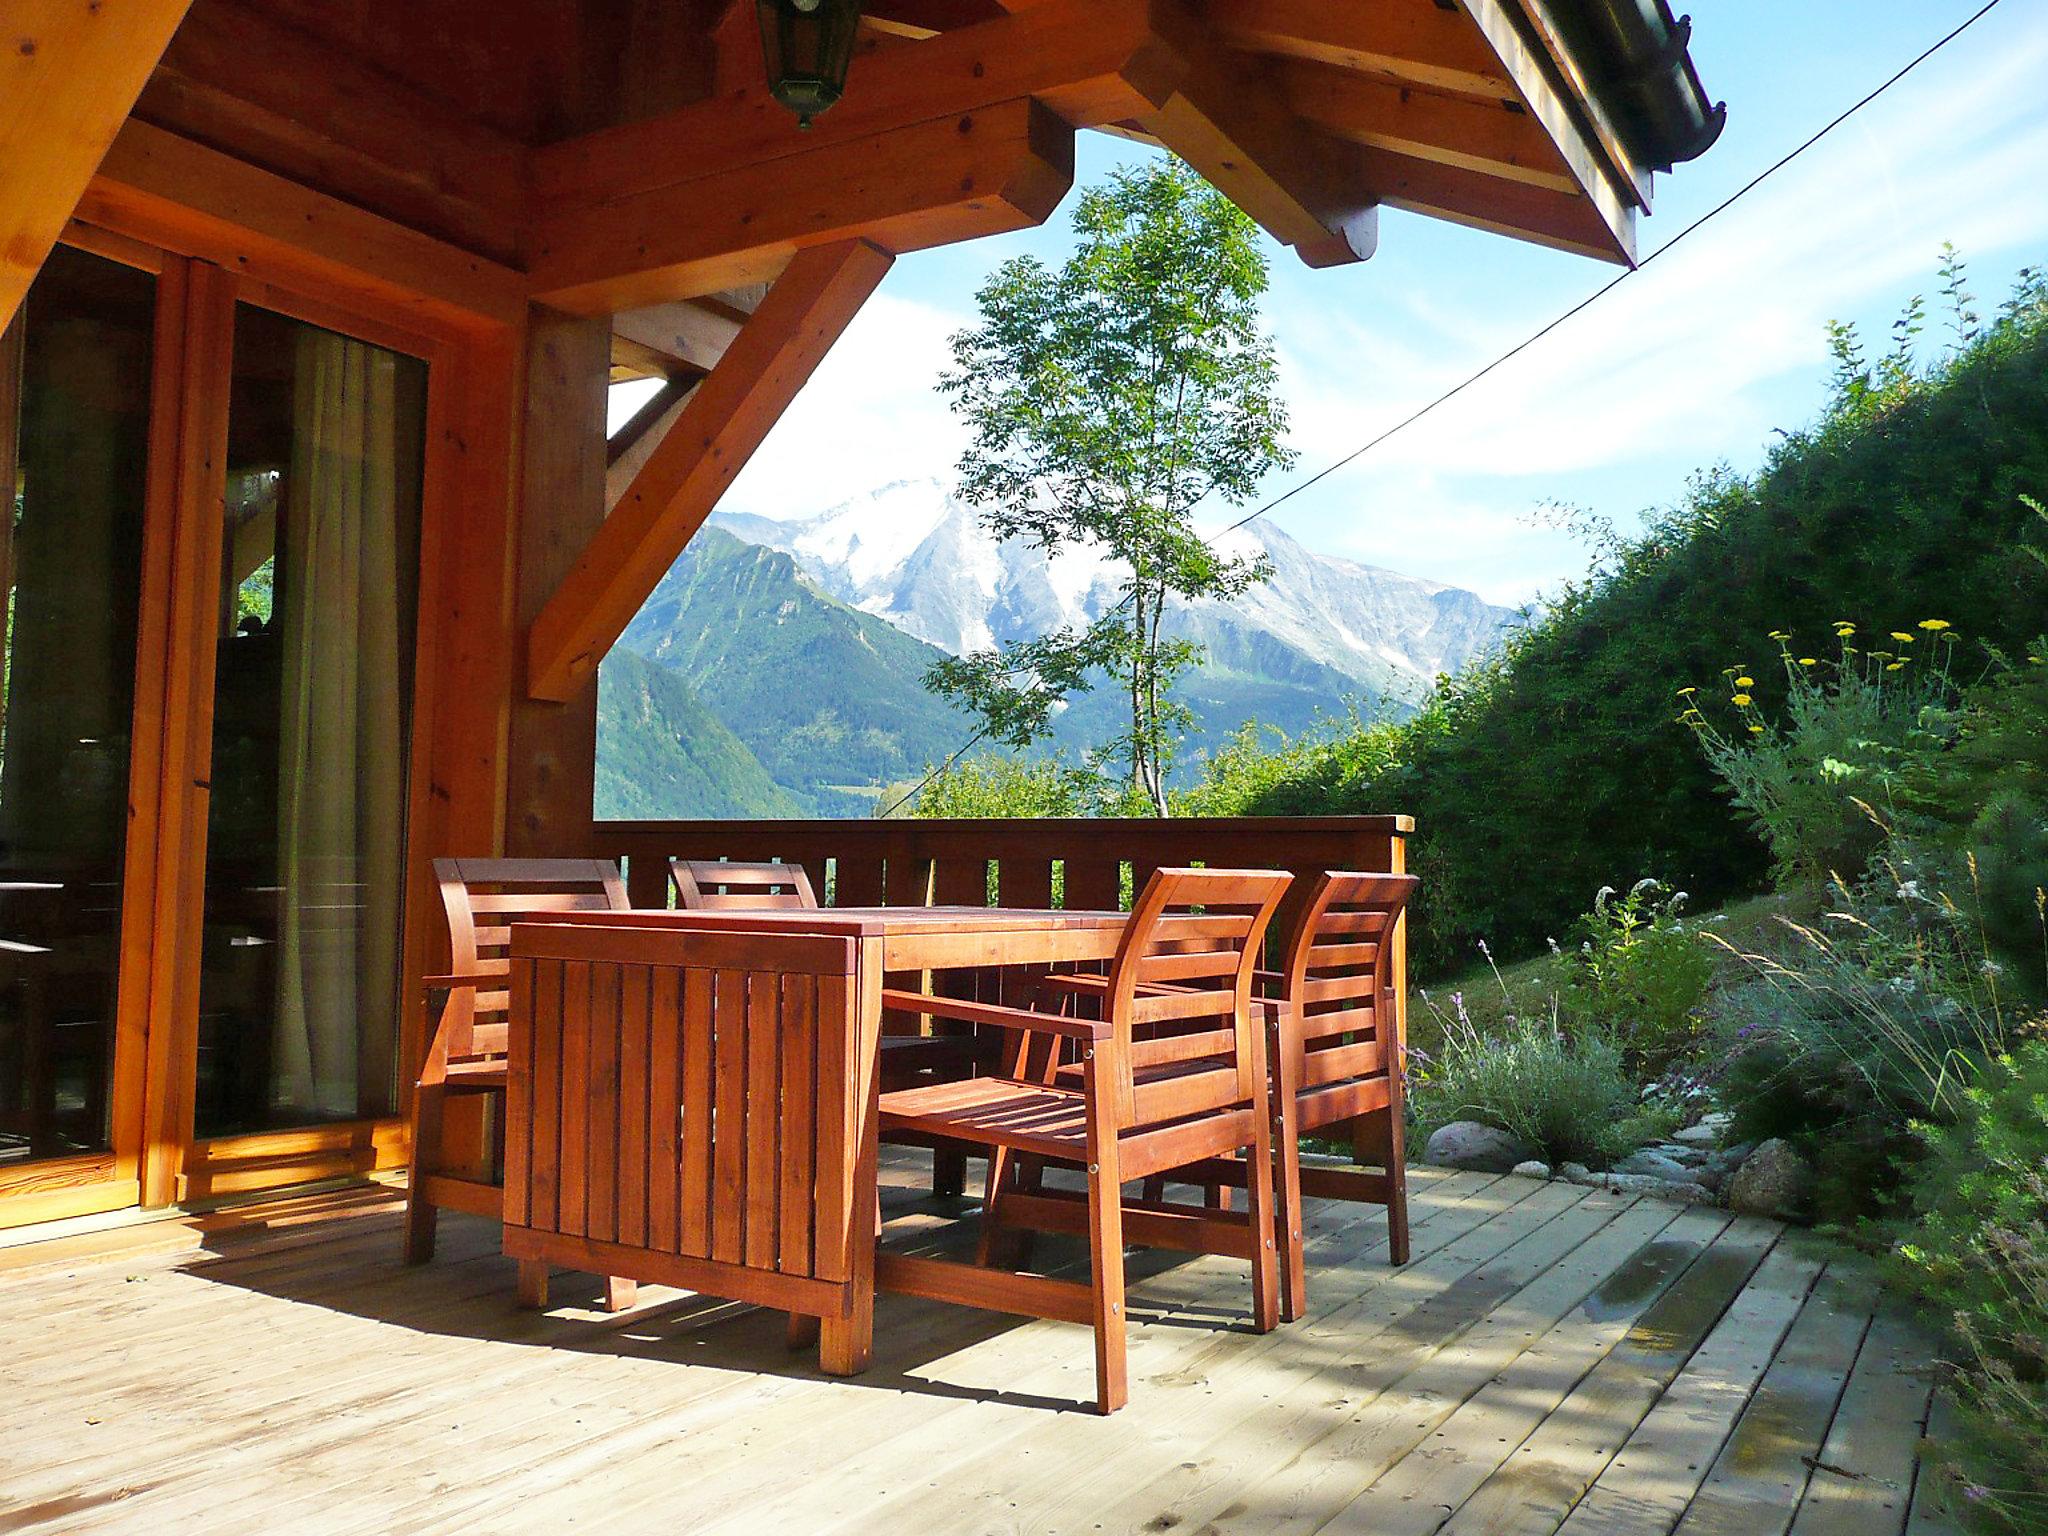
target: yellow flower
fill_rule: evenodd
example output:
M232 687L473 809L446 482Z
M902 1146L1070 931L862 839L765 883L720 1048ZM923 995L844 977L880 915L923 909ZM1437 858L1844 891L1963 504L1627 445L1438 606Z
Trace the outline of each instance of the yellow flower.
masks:
M1902 643L1912 644L1916 637L1908 632L1892 631L1890 633L1892 638Z
M1747 693L1737 693L1732 698L1731 703L1737 707L1749 707L1753 701L1751 695Z
M1884 669L1889 672L1894 672L1902 669L1906 664L1903 660L1891 662Z
M1846 638L1852 636L1856 633L1855 626L1845 622L1837 622L1833 629L1838 638Z
M1698 690L1693 686L1687 686L1678 690L1678 696L1683 697L1687 697L1696 694Z
M1763 733L1764 727L1759 724L1751 724L1747 730L1752 734L1759 734Z
M1812 657L1802 657L1798 659L1800 665L1810 667L1818 664L1818 658Z
M1947 630L1950 626L1948 621L1937 619L1928 619L1920 622L1918 628L1928 631L1936 631Z
M1740 689L1752 688L1755 684L1755 678L1746 675L1735 678L1735 686Z
M1791 639L1790 633L1781 630L1774 630L1768 633L1768 638L1778 641L1783 641Z

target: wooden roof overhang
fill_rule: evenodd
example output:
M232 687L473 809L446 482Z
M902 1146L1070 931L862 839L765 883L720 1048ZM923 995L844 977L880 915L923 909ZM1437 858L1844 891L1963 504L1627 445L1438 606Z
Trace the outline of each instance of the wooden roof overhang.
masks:
M669 385L611 459L595 527L525 629L527 694L570 699L898 254L1041 223L1071 187L1075 132L1097 128L1175 150L1311 266L1357 262L1373 253L1385 204L1617 262L1633 259L1635 219L1651 205L1652 165L1599 70L1645 89L1623 25L1698 88L1663 0L1461 0L871 0L844 100L805 133L765 89L753 5L738 0L12 0L0 63L0 324L6 323L68 218L108 224L268 281L301 281L405 315L425 330L527 346L543 314L594 317L605 326L613 375L660 375ZM528 397L528 498L539 416ZM1621 39L1610 57L1585 39Z

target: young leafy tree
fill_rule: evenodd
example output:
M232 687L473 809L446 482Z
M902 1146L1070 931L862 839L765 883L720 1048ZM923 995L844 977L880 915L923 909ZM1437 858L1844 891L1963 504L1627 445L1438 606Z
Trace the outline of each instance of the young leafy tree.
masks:
M1231 506L1247 501L1269 470L1291 464L1273 347L1259 314L1269 275L1250 220L1182 163L1165 159L1118 173L1082 199L1074 217L1079 247L1058 272L1028 256L1003 264L978 294L981 322L953 338L954 369L940 385L975 434L959 466L961 493L997 537L1024 539L1050 552L1092 545L1125 570L1120 603L1089 625L938 663L926 683L980 716L990 739L1020 749L1045 735L1062 700L1107 675L1128 698L1128 727L1095 756L1127 769L1132 795L1163 815L1174 743L1192 716L1171 697L1174 680L1200 660L1200 648L1162 632L1168 601L1234 596L1265 575L1262 563L1220 555L1195 531L1194 515L1211 497Z

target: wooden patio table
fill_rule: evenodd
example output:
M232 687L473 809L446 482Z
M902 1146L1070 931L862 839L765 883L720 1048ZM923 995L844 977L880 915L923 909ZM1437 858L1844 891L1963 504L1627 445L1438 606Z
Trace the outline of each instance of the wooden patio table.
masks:
M1112 959L1126 925L1126 913L966 907L884 907L722 912L645 910L577 913L513 927L504 1248L513 1257L691 1289L820 1318L820 1367L829 1374L858 1374L871 1360L875 1295L879 1069L884 973L1065 965Z

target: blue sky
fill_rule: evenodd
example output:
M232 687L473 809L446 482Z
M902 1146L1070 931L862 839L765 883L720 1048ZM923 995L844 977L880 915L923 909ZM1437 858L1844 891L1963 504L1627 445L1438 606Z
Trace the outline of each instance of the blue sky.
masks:
M1675 501L1692 470L1719 462L1753 467L1774 430L1809 421L1824 396L1826 319L1857 320L1879 344L1903 301L1921 292L1938 311L1935 263L1944 238L1962 248L1982 310L1995 309L2019 266L2048 260L2048 0L2006 0L1966 35L1748 198L1473 390L1272 515L1309 547L1472 588L1499 602L1523 602L1584 568L1586 553L1534 515L1545 500L1576 504L1630 526L1643 509ZM1313 273L1275 247L1269 307L1302 464L1266 487L1267 497L1346 453L1609 280L1613 267L1389 209L1376 256L1351 268ZM897 479L950 476L963 436L932 390L948 335L973 318L973 292L999 261L1027 250L1055 262L1069 249L1066 205L1040 230L903 258L724 500L728 508L786 517L816 512ZM1711 94L1730 103L1729 126L1708 156L1658 180L1655 214L1641 224L1640 250L1650 252L1974 10L1981 0L1696 0L1694 56ZM1083 135L1076 184L1084 185L1143 149L1095 134Z

